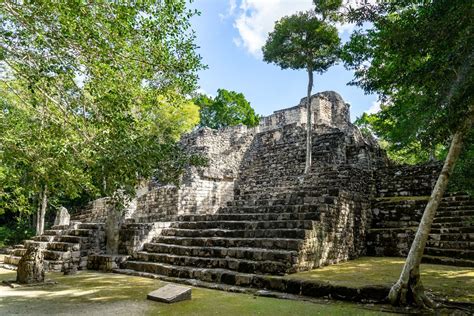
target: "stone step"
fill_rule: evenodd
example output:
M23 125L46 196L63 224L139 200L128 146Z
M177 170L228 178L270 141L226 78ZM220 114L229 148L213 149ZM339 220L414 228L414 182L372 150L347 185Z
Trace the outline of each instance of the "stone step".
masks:
M465 267L474 267L474 260L462 259L457 259L448 257L423 255L422 259L422 263L437 264L456 266Z
M43 234L44 235L50 236L54 236L61 235L63 232L63 230L59 230L52 229L48 230L45 230Z
M463 206L471 208L471 209L474 208L474 199L471 199L467 200L451 201L447 202L445 201L441 202L439 207L441 208L450 207L456 207Z
M42 253L44 254L44 259L47 260L53 261L62 260L68 260L72 258L80 258L81 256L81 252L79 251L65 251L67 252L62 251L46 250Z
M4 264L17 265L18 265L19 262L21 258L20 256L8 255L4 257Z
M320 213L316 212L311 213L252 213L234 214L236 213L228 214L198 215L181 215L177 217L177 221L271 221L294 220L320 220Z
M51 241L55 240L56 236L42 235L38 236L36 236L32 237L32 240L37 241L47 242L51 242Z
M436 216L435 218L451 217L462 216L469 216L474 217L474 210L470 209L471 210L462 210L456 209L458 210L453 210L445 211L439 210L436 212Z
M185 266L177 266L161 263L138 261L127 261L124 268L133 270L167 276L172 277L190 279L195 279L207 282L229 284L233 285L235 284L243 286L248 286L252 285L253 274L243 274L233 271L225 269L207 269Z
M315 189L303 190L297 186L293 187L293 189L286 191L279 191L275 190L271 191L267 189L263 191L258 193L254 190L248 191L240 191L240 193L234 196L235 200L243 201L264 200L282 200L286 201L291 204L297 204L302 198L307 197L315 197L322 198L329 195L332 196L337 196L341 192L337 188L337 183L330 182L325 185L321 185L317 190Z
M448 249L442 248L426 247L424 252L426 255L433 256L449 257L457 259L463 259L474 260L474 250L460 249Z
M72 243L76 243L80 244L85 243L90 239L88 237L74 236L67 235L63 235L58 238L58 242Z
M317 205L318 204L334 204L338 197L326 196L324 197L300 197L292 199L262 199L252 200L251 206L257 206L261 207L270 206L285 206L290 205L313 204ZM230 206L249 206L249 201L234 200L234 201L230 203Z
M436 221L438 222L433 222L432 227L432 229L444 229L463 228L470 228L470 227L474 228L474 222L466 220L467 221L451 222L442 222Z
M241 206L230 206L224 207L219 210L219 214L249 214L276 213L318 213L327 209L327 205L303 205L283 205L261 206L251 206L247 205Z
M168 228L162 230L162 236L194 237L215 237L238 238L274 238L297 239L303 239L311 234L313 230L306 230L301 228L297 229L266 229L244 230L215 229L188 229Z
M472 233L448 233L438 234L430 233L429 238L429 240L438 241L474 241L474 232Z
M90 229L72 229L74 230L70 230L66 233L70 236L88 237L93 235L95 233ZM83 225L85 224L80 224Z
M474 241L440 241L428 240L426 246L428 247L446 249L474 249Z
M437 225L433 225L431 230L430 233L433 234L467 234L474 233L474 226L454 227L446 227L446 225L442 225L438 224Z
M26 248L30 246L35 246L43 248L47 248L46 247L48 243L48 242L43 241L29 240L24 240L23 243L25 247Z
M14 248L10 254L11 255L17 257L21 257L26 253L27 249L28 248L15 248L15 250Z
M211 222L207 221L177 222L172 223L170 227L172 228L189 229L214 229L216 228L221 229L244 230L267 229L312 229L314 224L312 220L284 220L282 221L215 221Z
M469 216L450 216L440 217L436 216L434 219L433 223L442 223L443 225L449 223L457 223L462 224L459 226L465 226L474 225L474 216L473 216L467 215Z
M69 229L70 226L68 225L53 225L51 228L51 230L65 230Z
M81 230L85 229L90 230L105 229L105 224L103 223L81 223L78 225L78 229L82 229Z
M265 274L282 275L291 271L291 264L272 261L256 261L240 259L226 258L198 257L182 256L171 254L152 253L144 252L137 252L132 261L153 262L168 264L176 266L190 266L198 268L226 269L244 273L252 273Z
M47 248L48 250L61 251L79 251L81 247L79 243L61 242L50 242L52 243L48 243Z
M305 241L301 239L289 239L267 238L236 238L208 237L191 237L161 236L154 239L152 243L161 243L178 245L183 246L212 247L223 247L227 248L234 247L248 247L274 249L293 250L301 250Z
M173 245L160 243L146 243L142 250L146 252L172 254L182 256L205 257L224 258L229 257L227 258L243 259L257 261L275 261L296 264L298 257L298 253L295 251L277 250L260 248L241 248L237 247L233 248L213 247L197 247Z

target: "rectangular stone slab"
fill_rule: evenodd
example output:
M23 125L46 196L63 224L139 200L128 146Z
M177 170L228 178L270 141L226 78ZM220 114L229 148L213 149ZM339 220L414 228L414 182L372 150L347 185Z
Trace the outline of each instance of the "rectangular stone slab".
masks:
M151 292L147 295L147 299L160 302L171 303L191 299L191 288L189 287L172 284L169 284L156 290Z

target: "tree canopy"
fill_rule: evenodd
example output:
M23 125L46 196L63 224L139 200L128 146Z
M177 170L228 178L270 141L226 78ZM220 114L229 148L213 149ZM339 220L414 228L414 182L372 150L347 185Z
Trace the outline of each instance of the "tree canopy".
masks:
M275 23L274 31L270 33L265 45L263 47L263 60L270 63L275 63L283 69L301 69L310 70L319 73L323 73L337 61L340 42L337 30L334 26L324 21L312 12L301 12L294 15L285 17Z
M428 5L415 2L398 1L366 7L352 11L352 20L361 22L367 20L373 22L373 28L355 32L345 47L343 55L347 66L355 71L355 79L350 83L362 87L366 92L379 94L385 107L376 115L380 117L380 128L386 130L386 137L394 143L405 145L418 140L427 148L438 143L445 143L468 114L473 104L472 89L474 78L473 71L473 16L472 3L468 1L458 1L455 6L449 1L442 0Z
M216 98L202 94L196 97L194 101L199 107L200 119L200 126L206 126L214 129L241 124L251 127L258 126L260 118L255 112L243 94L223 89L218 89Z
M8 203L10 209L15 209L19 201L28 201L30 211L35 209L44 194L73 197L83 193L92 196L112 195L117 189L133 191L139 179L151 176L160 163L172 159L178 147L173 145L182 133L189 130L199 122L198 108L188 97L196 88L198 70L204 67L195 51L194 34L188 21L196 12L186 9L186 0L171 1L122 3L112 2L85 3L72 1L60 2L28 2L4 1L0 10L0 106L1 182L0 203ZM11 196L19 196L14 202Z

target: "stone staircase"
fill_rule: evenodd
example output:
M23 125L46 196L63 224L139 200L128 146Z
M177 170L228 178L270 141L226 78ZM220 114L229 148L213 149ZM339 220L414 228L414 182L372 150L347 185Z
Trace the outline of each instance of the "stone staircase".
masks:
M44 231L44 234L34 237L30 240L26 240L20 245L16 245L10 254L5 256L4 263L12 265L17 265L29 245L37 245L44 249L43 252L46 271L62 271L65 266L75 265L79 269L85 269L87 265L87 259L88 255L98 253L105 248L105 237L104 224L96 223L79 223L75 222L70 226L54 226L50 229Z
M186 214L175 217L173 222L156 237L130 258L115 272L128 273L150 273L158 276L196 279L201 281L245 286L251 284L255 275L283 275L357 257L364 241L363 234L359 235L359 229L364 230L363 224L357 227L362 202L352 202L360 196L355 193L347 193L353 186L362 192L371 186L364 184L368 175L362 172L354 179L355 168L345 164L344 134L338 131L315 137L313 142L314 162L311 175L302 177L305 159L305 129L291 129L258 134L242 162L238 177L234 186L234 199L214 214Z
M459 193L452 193L445 196L436 214L426 246L423 262L430 263L445 264L461 266L474 267L474 199L465 194ZM406 256L417 229L418 225L427 202L428 196L422 197L395 197L379 200L374 207L377 214L373 220L372 228L369 232L368 250L371 255Z

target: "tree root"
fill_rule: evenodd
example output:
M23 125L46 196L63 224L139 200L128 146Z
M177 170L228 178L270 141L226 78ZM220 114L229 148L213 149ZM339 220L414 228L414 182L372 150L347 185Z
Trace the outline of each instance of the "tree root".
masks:
M388 297L391 304L395 306L415 306L424 309L433 309L435 306L434 302L426 296L426 295L422 284L418 273L418 275L414 277L410 277L406 283L400 280L392 286Z

